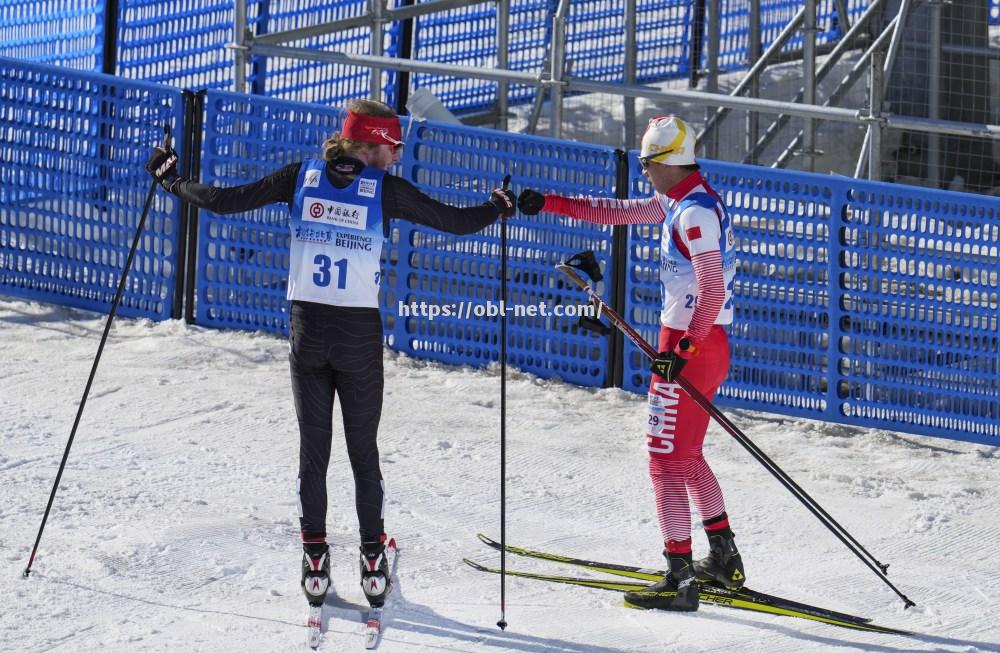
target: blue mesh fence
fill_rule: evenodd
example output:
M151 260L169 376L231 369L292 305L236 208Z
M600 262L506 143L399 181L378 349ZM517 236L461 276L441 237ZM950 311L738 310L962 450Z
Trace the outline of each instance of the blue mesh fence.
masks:
M496 7L494 3L482 3L419 17L415 23L413 45L413 58L451 64L487 67L496 67ZM525 0L510 3L509 68L516 71L538 71L543 67L549 36L553 6L551 0ZM429 74L413 74L410 81L414 88L426 87L450 109L456 111L485 107L493 103L496 91L496 82ZM534 97L536 87L516 84L509 87L508 97L511 102L526 101Z
M482 365L499 359L499 325L496 318L473 313L499 297L499 225L472 236L453 236L394 219L383 255L383 304L387 344L399 351L448 363ZM421 122L410 131L400 174L442 201L460 205L479 204L510 170L517 185L547 185L556 192L601 194L611 187L615 172L614 150L468 128ZM196 321L209 326L287 332L286 281L289 241L286 206L233 216L218 216L204 211L200 218ZM211 91L207 96L202 175L204 183L235 184L259 177L283 165L315 154L319 143L338 127L339 115L335 110ZM577 305L577 294L553 282L550 273L552 264L581 249L593 246L606 266L610 249L610 231L587 225L570 228L543 216L529 225L514 220L509 226L509 305ZM558 376L576 383L603 384L607 365L606 341L578 331L574 319L510 314L509 348L511 364L542 376ZM450 306L464 301L469 308L455 311L463 317L430 317L399 313L400 304ZM561 161L575 164L558 168L560 174L552 175L553 163Z
M718 398L723 404L862 425L992 443L1000 433L1000 327L997 313L1000 284L995 268L1000 257L999 207L989 198L711 161L705 166L710 183L722 194L730 209L739 245L734 323L730 330L734 366ZM652 342L657 341L659 292L656 264L660 231L658 227L632 227L629 240L625 315ZM626 342L623 388L643 393L649 384L648 366L638 349ZM637 172L636 152L630 153L631 187L634 196L648 195L650 188Z
M690 3L685 0L640 0L637 4L637 33L636 37L637 55L637 80L641 83L673 78L688 77L690 69L690 50L691 18Z
M721 71L732 71L747 68L753 63L749 61L749 19L745 0L722 0L722 21L719 65ZM801 0L764 0L761 4L761 30L762 52L775 42L782 30L802 7ZM819 0L817 10L817 46L835 43L845 32L833 0ZM870 4L870 0L847 0L846 4L849 20L855 21ZM803 43L801 31L797 31L783 48L783 51L801 50ZM707 52L703 52L703 66L707 64Z
M233 41L234 0L174 0L170 2L155 0L119 0L117 71L120 76L194 89L231 88L234 77L234 55L225 46ZM248 1L248 21L253 29L260 29L260 5L267 0Z
M219 215L206 211L200 211L198 230L198 263L196 285L196 322L207 326L288 333L286 293L289 245L288 206L272 205L256 211L231 215ZM238 185L262 177L288 164L319 156L321 143L340 128L341 114L336 109L210 90L205 97L204 138L201 163L201 179L205 184Z
M841 281L840 307L830 315L840 319L836 325L838 369L831 371L841 409L836 419L866 425L896 425L909 431L981 437L1000 435L1000 327L998 267L1000 260L1000 203L994 198L926 190L885 184L852 184L845 180L837 191L843 204L839 269Z
M512 185L517 191L524 185L550 192L611 197L617 167L614 149L470 128L418 123L409 139L414 156L404 161L404 176L438 200L458 205L481 203L509 171L513 176ZM397 303L483 304L500 298L500 224L495 224L480 234L454 237L399 221L399 263L387 286L387 309L393 309ZM553 265L582 249L593 248L603 268L609 264L612 230L583 223L571 224L543 214L538 217L513 219L508 226L508 303L512 306L546 306L550 311L578 305L583 299L577 290L565 287L553 274ZM579 330L575 319L552 316L508 315L508 359L513 366L544 377L555 376L579 384L604 385L608 363L607 341ZM496 318L474 316L468 319L435 321L396 317L392 327L394 349L448 363L480 365L499 360L499 324Z
M108 311L136 230L151 180L143 169L151 144L162 141L163 123L170 122L175 132L183 131L183 98L178 90L102 75L0 58L0 126L5 136L0 152L0 293L101 311ZM159 192L151 208L119 312L126 316L166 319L171 316L175 286L180 203Z
M179 0L167 4L156 0L119 0L116 71L123 77L198 89L230 89L234 78L233 55L225 46L232 42L234 0ZM11 0L0 6L0 39L6 54L27 59L56 62L94 70L100 69L103 38L103 0L72 0L72 5L48 0L41 3ZM282 58L254 57L246 75L254 93L327 105L340 105L346 99L368 94L369 74L365 68ZM496 5L481 3L415 19L413 58L476 66L496 66ZM588 0L571 3L567 29L567 60L572 75L593 80L621 81L624 61L623 1ZM644 83L689 76L693 4L688 0L639 0L637 8L637 79ZM247 2L248 26L257 35L362 15L366 10L366 0L251 0ZM556 0L519 0L511 5L510 68L519 71L537 71L544 68ZM494 103L495 82L416 73L412 78L413 88L427 87L454 111L481 109ZM719 67L729 72L748 65L746 3L724 0ZM359 28L298 41L290 46L370 54L369 29ZM766 0L762 4L763 41L766 48L799 7L794 0ZM835 41L842 33L833 0L822 0L817 18L819 44ZM386 29L384 52L391 56L399 55L402 24L393 21ZM382 74L384 97L392 106L398 96L398 74L387 70ZM508 98L515 103L534 99L535 85L511 85ZM870 0L848 0L849 13L856 18ZM801 36L795 35L786 49L801 48Z
M1000 24L1000 0L990 0L989 9L989 24L994 25Z
M260 62L263 94L270 96L335 106L349 99L368 96L370 75L368 68L274 57ZM368 4L365 0L258 0L262 17L259 28L269 32L275 32L321 24L365 14ZM287 43L292 47L345 52L353 54L371 54L370 28L363 27ZM385 28L384 56L399 56L401 23L393 22ZM382 74L384 99L391 107L396 105L398 72L385 70Z
M2 0L0 7L0 56L41 63L56 64L83 70L101 70L104 35L104 0Z
M233 42L234 0L178 0L169 4L152 0L120 0L118 70L120 75L189 88L231 90L235 74L233 53L225 47ZM248 89L256 93L324 104L337 105L350 98L369 95L369 70L351 66L277 58L253 57L246 72ZM248 27L257 35L320 24L365 13L365 0L254 0L247 3ZM369 29L358 29L292 42L290 46L370 54ZM391 24L386 34L385 53L394 57L398 52L399 24ZM395 102L397 73L389 71L383 74L383 87L388 103Z

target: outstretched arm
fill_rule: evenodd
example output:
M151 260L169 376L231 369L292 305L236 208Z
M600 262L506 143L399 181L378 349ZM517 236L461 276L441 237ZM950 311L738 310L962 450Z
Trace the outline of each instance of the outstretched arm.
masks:
M519 206L525 215L533 215L542 210L597 224L612 225L645 224L660 224L665 218L665 212L661 203L656 197L628 200L586 197L566 197L554 194L543 195L527 188L520 195Z
M428 196L407 180L386 174L383 199L386 211L385 218L402 218L414 223L431 227L449 233L460 235L470 234L479 231L493 223L499 216L499 209L492 203L462 208L440 202Z
M294 197L295 187L301 163L295 163L284 167L256 181L242 185L230 187L209 186L195 181L179 177L168 184L169 191L184 200L198 207L222 214L228 214L251 210L273 203L286 203L290 207Z

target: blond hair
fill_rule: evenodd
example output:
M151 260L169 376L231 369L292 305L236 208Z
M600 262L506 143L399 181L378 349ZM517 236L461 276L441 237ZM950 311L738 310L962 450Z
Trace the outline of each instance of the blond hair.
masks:
M334 160L343 155L351 155L361 151L371 151L378 148L379 144L356 141L344 137L338 133L325 140L322 147L324 160ZM365 99L355 99L345 104L345 109L358 114L382 118L394 118L398 115L387 105L381 102Z

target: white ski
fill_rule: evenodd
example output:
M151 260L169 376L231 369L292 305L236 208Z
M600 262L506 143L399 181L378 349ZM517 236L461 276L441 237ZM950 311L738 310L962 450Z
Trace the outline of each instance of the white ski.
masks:
M365 645L366 649L375 649L379 644L383 628L383 617L385 605L378 607L370 607L364 629L365 633ZM386 546L386 555L388 559L388 565L390 573L390 578L395 575L395 571L397 548L396 541L392 537Z
M320 645L322 638L322 605L314 606L310 604L307 622L307 643L310 648L315 649Z
M382 623L384 607L371 607L369 610L365 628L365 645L366 649L375 649L378 645L382 629Z

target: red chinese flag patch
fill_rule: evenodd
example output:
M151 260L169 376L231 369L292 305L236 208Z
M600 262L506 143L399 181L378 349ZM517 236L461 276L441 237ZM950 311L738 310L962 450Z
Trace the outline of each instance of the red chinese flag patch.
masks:
M695 240L701 238L702 234L699 226L695 226L687 229L686 234L689 240Z

